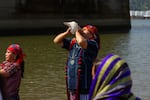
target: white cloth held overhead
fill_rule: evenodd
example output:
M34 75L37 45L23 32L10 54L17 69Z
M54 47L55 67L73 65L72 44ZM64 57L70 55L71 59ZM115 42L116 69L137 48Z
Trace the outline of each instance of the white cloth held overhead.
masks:
M64 26L65 25L71 28L71 33L74 34L75 34L75 32L79 29L81 29L77 22L73 21L69 22L64 22Z

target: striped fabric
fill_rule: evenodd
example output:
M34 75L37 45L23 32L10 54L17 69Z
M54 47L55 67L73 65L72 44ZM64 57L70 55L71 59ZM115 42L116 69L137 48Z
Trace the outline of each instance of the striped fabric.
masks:
M123 60L118 56L113 54L109 54L103 59L101 63L98 67L96 72L94 80L93 79L91 87L90 89L89 100L140 100L140 99L135 97L132 93L131 91L132 83L131 75L130 70L126 62Z

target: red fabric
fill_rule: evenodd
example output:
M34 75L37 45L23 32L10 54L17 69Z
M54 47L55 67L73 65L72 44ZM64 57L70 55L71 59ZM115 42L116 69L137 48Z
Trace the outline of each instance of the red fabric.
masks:
M98 31L98 29L94 26L91 25L87 25L82 28L87 28L92 34L96 34Z
M70 50L76 42L76 39L74 37L71 41L69 48Z
M13 53L19 57L16 59L16 63L21 64L23 62L25 54L23 52L21 47L19 46L21 45L16 44L12 44L6 49L12 52Z

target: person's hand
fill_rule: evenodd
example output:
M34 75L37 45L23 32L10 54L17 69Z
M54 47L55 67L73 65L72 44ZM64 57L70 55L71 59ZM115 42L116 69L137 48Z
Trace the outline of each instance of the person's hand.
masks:
M67 34L73 34L71 32L71 28L69 27L66 31Z
M75 34L78 29L81 29L77 22L73 21L69 22L64 22L64 24L70 28L70 32L73 34Z
M82 30L83 29L78 29L80 30L77 30L75 34L77 33L81 35L82 36L84 36L84 34Z

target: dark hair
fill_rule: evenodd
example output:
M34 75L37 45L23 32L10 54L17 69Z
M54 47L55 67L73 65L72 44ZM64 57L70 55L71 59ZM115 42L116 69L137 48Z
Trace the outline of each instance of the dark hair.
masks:
M21 71L21 76L23 79L24 75L24 64L25 64L24 60L23 60L20 65ZM16 60L19 58L19 55L17 55Z
M96 38L94 40L97 42L98 46L99 51L101 47L100 41L100 37L99 33L94 34L96 35Z

